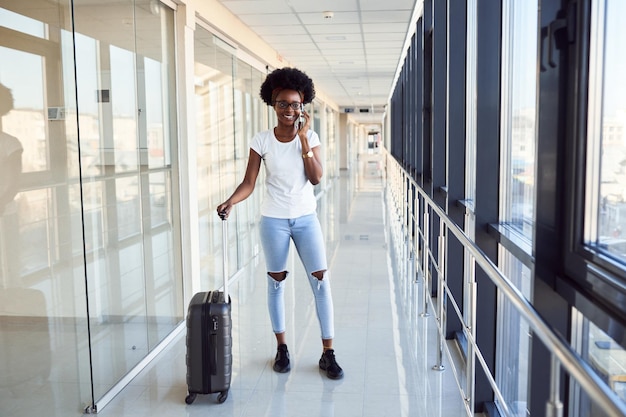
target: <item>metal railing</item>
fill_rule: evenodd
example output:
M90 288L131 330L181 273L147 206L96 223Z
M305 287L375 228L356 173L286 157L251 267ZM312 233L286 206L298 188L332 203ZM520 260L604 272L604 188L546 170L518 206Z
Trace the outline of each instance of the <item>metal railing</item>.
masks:
M476 365L481 366L498 402L501 412L508 417L514 416L507 404L478 346L476 339L476 267L481 268L503 296L528 324L530 328L551 353L550 392L545 415L549 417L562 417L563 405L560 398L561 369L571 376L597 405L610 417L626 417L626 404L610 389L587 363L570 345L566 340L547 323L518 289L447 214L428 196L390 154L386 153L387 197L389 210L395 210L401 230L402 245L410 249L399 251L414 271L418 271L422 278L423 316L427 316L432 280L431 269L437 274L437 304L433 306L438 327L437 348L437 362L432 368L436 370L444 370L443 357L445 352L453 362L445 343L445 335L448 300L462 325L467 344L464 374L466 384L461 383L460 372L453 368L457 385L463 396L468 417L474 415ZM448 286L445 257L447 244L451 234L464 248L466 257L469 261L464 280L465 308L466 314L462 313ZM429 246L431 215L439 225L436 258Z

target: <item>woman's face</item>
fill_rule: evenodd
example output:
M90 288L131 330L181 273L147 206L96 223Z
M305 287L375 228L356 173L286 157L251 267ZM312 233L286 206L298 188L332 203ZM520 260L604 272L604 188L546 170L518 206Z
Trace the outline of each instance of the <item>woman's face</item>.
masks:
M274 109L277 115L278 123L289 126L293 125L300 115L302 107L301 96L296 90L290 90L286 89L280 91L276 97L274 104Z

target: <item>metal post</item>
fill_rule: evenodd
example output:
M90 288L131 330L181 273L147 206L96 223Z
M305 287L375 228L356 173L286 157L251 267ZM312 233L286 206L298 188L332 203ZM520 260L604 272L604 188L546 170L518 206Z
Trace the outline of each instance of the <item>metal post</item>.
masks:
M428 312L429 288L429 261L428 263L429 255L429 245L428 241L429 237L429 221L428 206L425 204L423 232L423 277L423 306L424 308L421 314L422 317L429 317L430 315Z
M465 328L467 341L466 383L466 405L472 412L474 408L475 386L475 363L476 361L474 344L476 340L476 301L477 297L476 290L476 267L475 258L470 254L468 254L469 260L469 265L468 278L466 282L466 286L468 306L467 310L468 316L466 320Z
M406 280L409 276L409 266L411 257L410 234L410 226L412 222L412 214L410 210L410 202L412 197L412 193L410 181L407 176L405 180L404 186L406 191L405 193L404 208L405 217L404 224L404 233L403 237L404 251L403 249L404 256L402 260L403 276Z
M550 398L546 405L546 417L563 417L563 404L560 400L560 363L554 354L551 355Z
M443 221L440 221L440 230L438 240L438 264L439 268L437 297L438 299L438 309L437 320L439 329L438 330L438 339L437 364L432 367L433 370L441 371L445 370L445 366L443 365L444 335L446 325L445 312L446 295L445 288L445 248L446 244L445 239L445 225Z
M418 283L419 281L419 226L418 217L419 219L419 193L416 192L413 197L413 205L415 212L413 229L414 227L413 240L413 244L414 254L413 259L415 276L413 282Z

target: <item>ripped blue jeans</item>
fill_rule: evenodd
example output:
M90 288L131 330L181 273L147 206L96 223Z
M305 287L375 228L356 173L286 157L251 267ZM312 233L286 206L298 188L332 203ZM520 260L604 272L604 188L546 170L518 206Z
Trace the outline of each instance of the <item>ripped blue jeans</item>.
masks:
M293 219L281 219L262 216L260 223L260 236L266 260L268 288L267 293L268 309L273 330L275 334L283 333L285 329L284 287L286 279L279 281L274 279L269 273L288 273L287 268L290 240L293 240L297 252L302 262L315 298L316 312L320 326L322 339L332 339L334 335L333 305L327 265L325 242L316 213ZM312 273L325 270L322 280L318 280Z

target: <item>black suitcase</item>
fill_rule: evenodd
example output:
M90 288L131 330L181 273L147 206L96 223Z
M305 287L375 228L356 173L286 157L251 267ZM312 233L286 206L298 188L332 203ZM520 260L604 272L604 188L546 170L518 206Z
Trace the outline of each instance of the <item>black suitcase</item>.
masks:
M186 354L188 396L184 399L187 404L192 404L198 394L204 394L219 393L217 402L222 403L227 399L230 386L232 370L232 333L231 304L227 286L227 239L226 220L223 224L224 243L223 248L224 291L212 291L196 293L192 298L188 307L186 322L187 328L186 345L187 349Z

